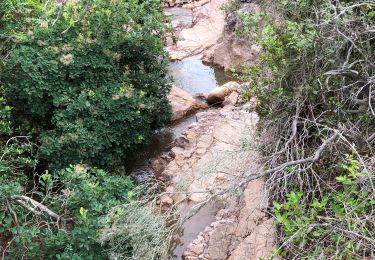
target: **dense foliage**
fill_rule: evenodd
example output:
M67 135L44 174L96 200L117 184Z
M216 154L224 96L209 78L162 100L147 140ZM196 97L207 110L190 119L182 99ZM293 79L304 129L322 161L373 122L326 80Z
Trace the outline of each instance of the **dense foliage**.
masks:
M92 165L108 168L118 161L123 155L146 141L152 126L160 125L168 120L169 108L166 95L169 90L165 75L165 62L163 58L163 45L159 35L164 29L160 22L162 18L159 1L65 1L60 6L50 1L6 1L1 4L1 46L3 67L1 77L5 99L14 108L13 115L15 124L23 131L29 131L40 138L41 148L41 157L56 167L83 161Z
M121 1L115 0L75 1L4 0L0 2L0 247L1 257L12 259L105 259L116 256L125 259L144 254L151 259L158 257L165 253L165 245L155 250L160 243L164 243L164 220L156 215L154 210L138 202L139 197L133 194L134 186L129 177L113 175L101 169L113 169L125 156L147 141L152 128L162 125L170 118L170 108L166 96L170 88L166 76L166 63L161 36L165 29L160 2L153 0L142 1L134 0ZM149 243L154 249L147 252L139 250L138 240L142 241L146 250ZM158 233L153 229L145 229L147 222L157 226ZM107 234L120 225L123 232ZM140 240L138 232L142 227L144 240Z
M251 83L244 97L257 96L256 110L262 118L260 129L265 129L263 150L267 156L265 163L269 169L276 169L268 176L267 189L270 193L272 212L279 226L278 235L279 246L275 252L287 259L359 259L365 257L374 257L375 239L375 201L374 197L375 153L375 67L374 63L375 41L375 3L371 1L340 1L278 0L275 7L263 6L268 12L242 14L241 18L245 27L237 33L243 37L256 37L261 49L261 63L244 69L243 79Z
M105 251L97 241L98 230L107 227L114 219L106 219L106 214L109 209L120 204L127 203L131 200L128 192L133 187L128 178L109 176L105 171L94 169L86 169L80 166L76 166L59 171L52 175L47 172L40 177L39 189L28 196L22 195L22 189L15 190L3 198L9 205L9 210L15 214L0 213L3 234L10 239L9 248L5 248L9 257L15 260L23 255L31 258L66 259L95 259L95 257L106 258ZM44 206L39 206L34 198L42 202ZM21 207L12 206L14 202ZM42 207L47 207L48 211Z

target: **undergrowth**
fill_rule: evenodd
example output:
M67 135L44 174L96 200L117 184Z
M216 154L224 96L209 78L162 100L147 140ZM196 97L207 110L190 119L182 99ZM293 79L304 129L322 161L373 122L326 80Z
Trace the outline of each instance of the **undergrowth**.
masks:
M375 153L375 66L374 62L375 42L375 1L341 1L277 0L276 4L282 19L276 23L270 16L252 13L243 15L242 20L251 28L245 28L242 33L249 33L256 38L261 50L261 63L242 68L241 79L250 82L243 98L257 97L255 110L261 117L259 128L264 141L262 149L265 156L265 164L268 169L274 169L267 177L266 186L270 200L270 214L274 216L277 223L277 247L274 253L286 259L358 259L375 256L375 201L374 197Z

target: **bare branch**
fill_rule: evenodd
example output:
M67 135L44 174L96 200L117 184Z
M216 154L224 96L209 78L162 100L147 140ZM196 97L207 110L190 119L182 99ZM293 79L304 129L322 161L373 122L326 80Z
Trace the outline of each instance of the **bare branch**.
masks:
M15 195L11 197L14 200L20 205L31 212L37 215L43 215L43 213L44 213L53 218L59 221L60 217L60 216L41 203L29 197L21 195Z

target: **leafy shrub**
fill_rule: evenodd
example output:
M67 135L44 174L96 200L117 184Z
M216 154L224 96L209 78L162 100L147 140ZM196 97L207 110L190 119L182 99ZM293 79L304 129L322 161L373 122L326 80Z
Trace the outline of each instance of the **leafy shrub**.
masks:
M4 98L0 97L0 136L3 138L0 138L0 200L4 201L13 195L17 195L21 193L25 185L27 185L29 179L26 173L35 168L38 162L34 155L36 152L36 148L34 144L30 142L26 136L17 136L11 137L14 131L11 125L11 112L12 108L8 105L6 103Z
M238 27L235 32L238 37L240 37L245 38L243 37L255 38L256 36L256 32L257 32L260 25L261 21L265 19L266 15L264 12L258 12L254 11L251 13L245 12L240 10L238 13L241 22L241 26Z
M121 242L121 257L130 257L137 254L139 247L135 240L136 233L120 234L105 243L99 240L105 230L110 230L121 219L135 230L142 229L146 232L147 228L135 220L148 219L163 232L165 227L162 217L156 216L156 212L142 207L133 193L134 187L129 177L112 175L96 167L111 168L125 155L147 141L151 129L167 122L170 115L170 108L166 96L170 88L166 76L166 64L161 37L165 29L160 2L155 0L139 1L98 0L94 1L76 1L0 0L0 210L0 251L9 259L108 259L116 249L110 248ZM127 208L138 203L138 207L134 210L138 218L125 218L127 212L116 209ZM154 240L160 243L167 241Z
M362 189L359 178L364 175L359 169L359 163L353 157L348 155L345 163L341 166L344 171L342 175L335 177L340 187L335 192L325 191L321 198L313 198L311 202L303 202L303 192L292 192L287 195L287 199L285 203L281 204L273 201L273 211L276 217L276 220L281 226L286 235L286 239L290 241L293 245L299 248L308 247L310 257L321 255L331 255L336 254L337 259L356 259L360 256L370 252L363 251L363 247L358 247L354 239L359 236L373 237L375 236L373 223L365 221L361 222L354 221L353 219L370 214L375 204L375 199L369 192ZM337 252L337 244L340 244L341 252ZM319 239L324 239L323 243L315 243ZM347 232L354 237L348 236ZM370 247L371 242L367 241Z
M236 0L232 0L226 3L221 6L221 10L229 12L232 12L238 10L241 6L240 1Z
M159 1L151 0L142 2L136 1L76 1L70 0L63 4L57 4L53 1L30 1L8 0L2 3L3 13L0 23L5 24L1 28L1 50L4 54L2 60L4 66L0 80L4 87L6 100L14 107L13 115L15 123L24 131L32 131L35 137L41 136L41 156L48 161L56 168L72 163L84 163L107 168L118 162L121 157L146 141L151 128L165 123L169 118L170 109L166 97L170 88L166 79L166 62L163 57L163 45L160 36L165 29L160 21L163 17Z
M43 205L56 214L58 218L53 217L35 206L34 211L32 206L22 193L2 196L0 200L1 205L7 201L17 217L6 211L0 211L0 216L3 232L7 232L11 238L6 251L8 256L15 259L24 254L30 258L65 259L103 259L107 258L105 250L97 240L101 229L109 226L114 219L106 217L106 213L114 206L131 203L133 186L128 177L112 176L100 169L91 169L78 165L51 174L47 172L40 177L39 189L35 190L28 197L40 201ZM131 241L128 241L128 247L131 248ZM18 219L17 223L13 222ZM20 201L24 203L26 207Z

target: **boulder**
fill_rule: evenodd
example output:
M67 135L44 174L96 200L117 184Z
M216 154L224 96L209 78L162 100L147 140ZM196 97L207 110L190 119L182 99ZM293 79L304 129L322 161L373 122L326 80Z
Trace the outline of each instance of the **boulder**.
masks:
M240 84L234 81L229 81L231 82L228 82L222 85L222 87L224 87L228 88L231 92L236 91L238 92L240 88Z
M172 108L172 121L175 121L181 119L190 114L200 109L207 108L208 106L206 103L199 101L195 99L189 94L185 91L179 87L173 86L169 95L168 96L168 100L170 101Z
M242 72L244 68L260 63L260 49L257 43L254 35L244 35L239 37L238 32L243 31L244 26L242 16L244 14L253 14L261 12L260 6L254 2L250 4L241 4L241 9L226 12L224 31L225 38L223 37L214 45L203 52L203 61L206 63L226 68L233 68L240 72Z
M175 35L177 41L167 45L168 58L173 61L178 60L201 53L203 51L215 45L222 36L225 24L225 15L221 7L230 0L220 0L210 1L204 0L186 3L190 1L179 0L174 2L174 5L192 8L193 14L193 23L187 28L182 28L182 30L177 30ZM174 16L172 20L172 24L180 24L181 20L181 17Z
M211 104L215 104L220 103L224 101L226 96L230 94L230 90L228 88L224 87L219 87L212 89L207 98L207 102Z
M237 104L239 96L240 95L236 92L232 92L229 96L227 96L223 102L223 106L229 105L233 105Z
M229 82L219 87L215 88L209 93L207 98L207 102L211 104L215 104L222 103L226 98L228 96L233 92L236 91L236 93L239 89L240 85L236 82L232 82L234 81L230 82ZM237 97L236 100L238 97L237 95Z

